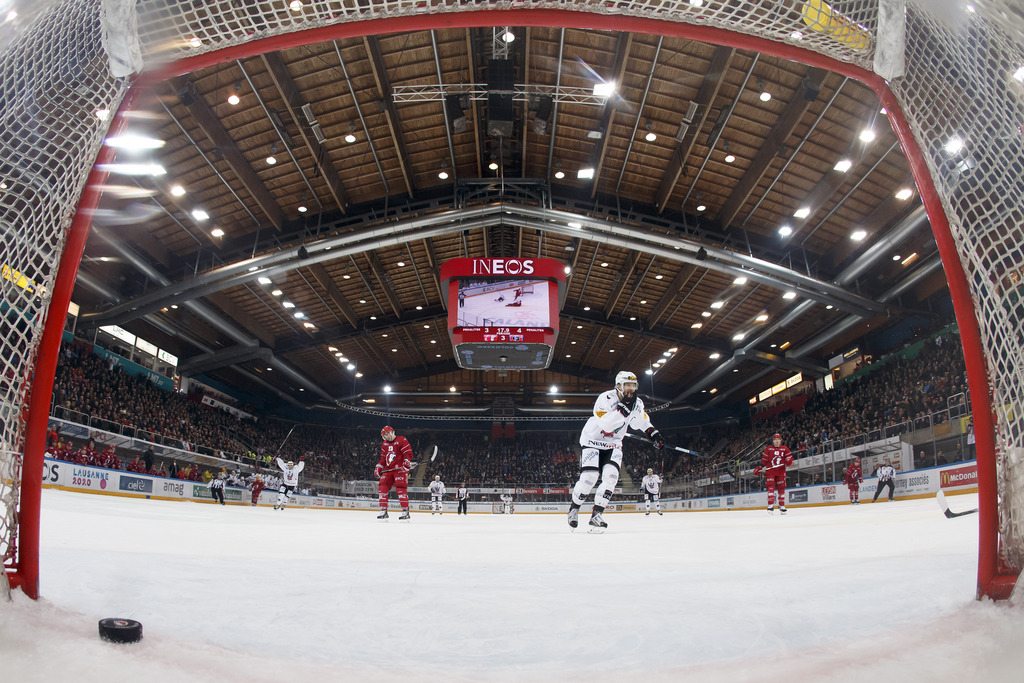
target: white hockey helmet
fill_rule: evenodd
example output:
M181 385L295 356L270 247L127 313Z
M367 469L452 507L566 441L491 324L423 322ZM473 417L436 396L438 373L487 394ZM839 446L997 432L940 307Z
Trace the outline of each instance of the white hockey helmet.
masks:
M648 475L653 474L653 469L648 467L647 472Z
M294 467L294 462L292 461L288 461L286 464L287 467L290 468Z
M439 475L435 475L434 477L434 481L440 481L440 477Z
M615 384L616 388L621 388L621 385L627 382L631 382L638 385L638 379L634 373L627 371L619 371L615 378Z

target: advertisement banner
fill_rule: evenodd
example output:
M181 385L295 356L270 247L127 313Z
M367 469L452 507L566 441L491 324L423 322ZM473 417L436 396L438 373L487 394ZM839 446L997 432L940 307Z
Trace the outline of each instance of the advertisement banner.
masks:
M977 486L978 482L977 466L975 462L969 465L960 466L940 472L940 487L944 489L953 488L964 486Z

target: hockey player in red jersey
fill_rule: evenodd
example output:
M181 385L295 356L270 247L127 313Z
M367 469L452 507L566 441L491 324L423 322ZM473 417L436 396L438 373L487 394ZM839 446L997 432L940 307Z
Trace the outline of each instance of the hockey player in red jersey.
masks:
M386 426L380 431L383 441L381 447L381 457L373 473L379 480L379 503L381 511L377 518L383 521L388 520L388 494L393 484L397 492L402 511L399 520L406 521L410 519L409 500L407 492L408 482L408 474L412 466L413 450L405 437L396 435L392 427Z
M859 504L859 488L860 484L863 480L862 475L862 468L860 458L855 458L853 462L846 468L845 472L844 483L848 486L851 504Z
M261 493L265 486L265 483L260 474L256 474L254 479L250 487L252 494L252 505L256 507Z
M768 504L767 509L769 514L773 514L776 493L777 492L780 512L785 515L787 511L785 504L786 467L793 464L793 457L788 447L782 445L782 435L776 432L773 436L773 445L766 447L762 457L761 466L754 470L755 475L759 475L763 472L766 477L766 488L768 495Z

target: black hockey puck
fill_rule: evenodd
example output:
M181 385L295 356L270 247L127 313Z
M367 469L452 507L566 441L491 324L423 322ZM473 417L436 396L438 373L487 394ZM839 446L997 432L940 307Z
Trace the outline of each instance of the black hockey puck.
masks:
M98 626L100 637L106 641L118 643L134 643L140 641L143 636L143 631L142 624L136 620L117 618L106 618L100 620Z

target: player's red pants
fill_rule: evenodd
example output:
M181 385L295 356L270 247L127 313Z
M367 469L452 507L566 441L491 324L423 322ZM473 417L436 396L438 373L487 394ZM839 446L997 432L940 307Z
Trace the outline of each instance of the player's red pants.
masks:
M859 482L857 483L847 484L851 501L859 501Z
M379 505L382 510L386 510L388 505L388 495L392 485L396 488L400 504L403 510L409 509L409 500L407 492L408 482L408 473L403 470L397 471L386 472L380 477L378 490L379 492Z
M785 474L777 475L768 474L765 483L767 492L768 506L773 506L775 502L775 496L777 491L780 506L785 506L785 495L786 481Z

